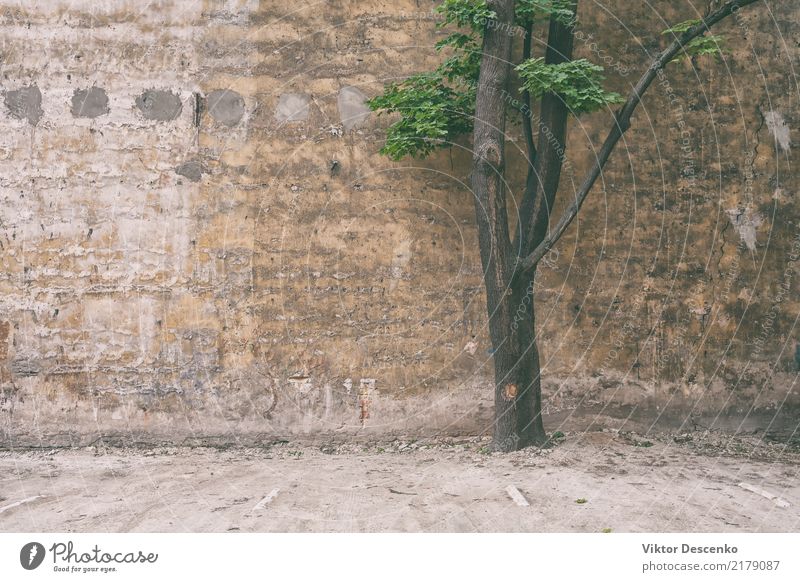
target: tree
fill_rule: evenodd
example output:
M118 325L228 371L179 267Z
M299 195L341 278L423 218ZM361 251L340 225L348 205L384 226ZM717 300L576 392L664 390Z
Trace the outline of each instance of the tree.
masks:
M383 94L368 101L372 110L400 115L388 129L382 153L396 160L406 156L425 157L438 148L450 146L456 138L472 133L473 156L470 183L474 198L495 373L494 449L507 452L547 441L542 419L541 382L538 345L536 341L533 284L538 263L562 236L579 211L623 134L629 129L632 116L648 88L670 62L677 59L719 53L721 37L709 33L713 26L755 0L713 1L702 19L684 21L663 32L673 40L649 65L624 101L620 95L603 89L603 68L585 59L573 59L573 46L578 0L443 0L437 9L443 17L438 26L458 28L435 46L452 54L436 69L386 86ZM617 106L607 136L586 176L562 216L550 226L566 151L567 117ZM527 153L527 177L513 234L509 222L505 183L505 127L508 108L520 115ZM509 93L515 32L523 29L522 62L512 66L519 79L521 95L519 101ZM548 23L544 56L533 57L533 26L542 21ZM539 100L538 134L534 142L532 99Z

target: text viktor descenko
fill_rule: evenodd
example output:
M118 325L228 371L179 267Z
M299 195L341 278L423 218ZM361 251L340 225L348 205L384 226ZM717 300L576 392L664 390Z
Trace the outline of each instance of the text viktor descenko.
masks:
M658 553L673 554L681 553L702 554L708 553L721 554L734 554L738 552L738 547L726 544L719 546L693 546L685 543L678 546L671 546L655 544L642 544L642 549L645 554L660 554Z

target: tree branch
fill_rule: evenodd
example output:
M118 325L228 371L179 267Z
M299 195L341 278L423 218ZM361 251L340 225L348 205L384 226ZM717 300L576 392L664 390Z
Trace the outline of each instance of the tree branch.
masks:
M519 213L517 236L513 246L518 257L523 256L538 244L546 235L550 214L559 184L566 142L566 129L569 110L561 97L555 94L549 93L542 97L541 102L536 163L533 173L529 173ZM563 23L551 16L549 26L545 59L546 64L558 64L571 60L573 51L574 33L573 27ZM570 5L574 13L577 9L577 0L573 0ZM529 108L529 116L533 115Z
M522 117L522 127L527 149L528 168L515 235L514 250L515 256L519 256L525 251L517 246L521 243L523 235L522 226L528 222L533 209L533 199L536 195L538 187L538 181L536 169L537 152L533 137L532 114L530 92L525 88L522 98L523 106L517 108ZM523 62L529 59L532 53L532 45L533 23L529 22L525 29L526 34L523 45Z
M529 90L525 89L522 95L522 100L527 110L521 109L523 132L527 148L529 168L528 170L529 174L534 171L534 165L536 161L536 149L533 138L533 134L531 118L531 102ZM523 43L523 62L530 59L532 51L532 43L533 23L529 22L525 28L525 37Z
M684 32L653 61L639 80L622 107L615 115L614 123L593 165L578 191L575 200L566 211L550 234L541 241L533 251L517 263L514 276L521 276L533 268L561 237L578 213L620 138L630 128L630 120L642 97L658 74L680 51L687 43L709 30L712 26L745 6L754 3L759 0L731 0L704 18L700 23Z

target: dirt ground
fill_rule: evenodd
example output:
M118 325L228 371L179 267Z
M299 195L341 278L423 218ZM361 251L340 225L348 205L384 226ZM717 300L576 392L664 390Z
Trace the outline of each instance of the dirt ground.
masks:
M647 435L606 431L565 435L554 447L507 454L490 453L485 437L431 442L394 441L382 444L278 443L259 449L162 448L128 449L98 447L0 452L0 531L94 532L208 532L241 531L255 532L378 531L425 532L630 532L653 531L726 532L800 532L800 451L797 446L707 433ZM516 487L531 505L518 506L506 490L509 485ZM773 500L739 486L742 481L779 498Z

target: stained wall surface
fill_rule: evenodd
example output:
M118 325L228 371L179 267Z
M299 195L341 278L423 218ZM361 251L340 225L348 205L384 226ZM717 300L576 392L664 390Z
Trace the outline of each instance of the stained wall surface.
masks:
M287 2L272 0L27 0L0 0L0 261L0 439L3 443L84 442L100 435L139 439L240 441L291 435L434 434L482 431L491 419L492 373L472 199L467 187L470 155L466 139L424 161L391 162L378 153L391 119L370 114L363 99L378 94L385 83L434 66L443 58L432 46L443 36L430 0ZM720 63L709 57L677 63L654 85L579 220L547 259L535 283L550 425L613 417L669 421L690 426L697 418L762 423L797 417L798 333L798 177L793 161L799 115L796 69L800 55L800 4L773 0L745 10L720 28L728 37L728 53ZM582 2L575 51L606 66L610 86L625 94L667 39L658 33L670 24L699 16L690 3L661 0L646 5L612 0L606 3ZM609 111L572 121L561 199L568 200L610 125ZM508 150L512 193L517 196L524 174L518 126L511 124Z

